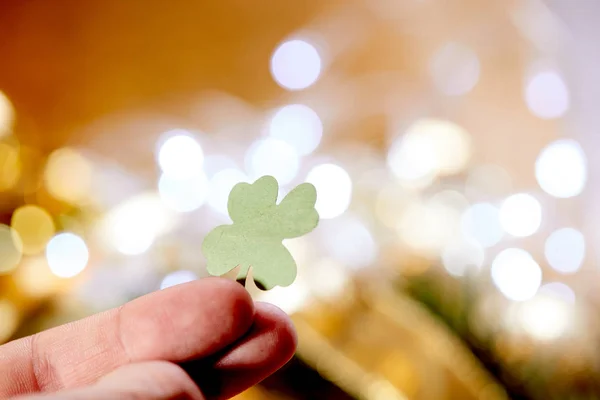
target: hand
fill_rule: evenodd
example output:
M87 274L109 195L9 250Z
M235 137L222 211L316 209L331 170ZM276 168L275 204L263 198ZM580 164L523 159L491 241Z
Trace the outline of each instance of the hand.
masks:
M0 346L0 398L15 396L21 400L98 400L102 399L137 400L189 399L198 400L215 400L228 399L262 380L285 364L293 355L296 345L296 336L292 323L282 311L271 305L253 302L247 292L237 283L219 278L207 278L159 291L140 298L115 309Z

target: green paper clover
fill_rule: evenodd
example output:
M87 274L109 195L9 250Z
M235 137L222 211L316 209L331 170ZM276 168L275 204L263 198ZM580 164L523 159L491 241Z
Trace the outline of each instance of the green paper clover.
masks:
M238 279L245 278L252 266L252 276L255 282L268 290L276 286L289 286L296 278L297 268L294 259L283 244L282 240L301 236L313 230L318 224L319 216L315 208L316 198L316 189L312 184L304 183L294 188L280 203L276 205L278 194L278 182L271 176L264 176L252 184L240 183L235 186L230 193L228 201L228 212L234 224L218 226L206 236L202 245L202 250L207 260L207 268L210 275L220 276L240 266Z

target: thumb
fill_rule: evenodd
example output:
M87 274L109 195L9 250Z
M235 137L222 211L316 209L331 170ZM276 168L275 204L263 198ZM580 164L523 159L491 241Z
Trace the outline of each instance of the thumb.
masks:
M172 399L205 400L198 387L185 371L177 365L166 361L152 361L125 365L106 375L95 384L85 387L55 393L13 398L13 400L100 400L109 399L132 400L167 400Z

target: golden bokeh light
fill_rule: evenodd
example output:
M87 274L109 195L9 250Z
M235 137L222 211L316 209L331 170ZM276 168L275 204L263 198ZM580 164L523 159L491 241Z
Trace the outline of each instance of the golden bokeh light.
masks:
M48 159L44 175L45 184L50 194L59 199L69 203L76 204L83 202L89 194L91 185L92 173L92 167L89 161L80 153L74 149L66 148L62 148L53 152Z
M407 356L397 351L389 354L383 359L378 367L378 369L382 375L386 377L390 382L401 388L405 394L415 398L421 385L418 374L415 370L415 366L408 356Z
M457 211L445 205L429 202L427 203L416 203L407 208L397 226L398 233L402 241L411 248L420 254L427 256L431 256L438 255L442 248L448 243L458 230L460 215Z
M21 260L23 252L23 245L18 233L13 229L6 225L0 224L0 273L6 273L16 268Z
M50 269L45 257L33 257L25 260L15 272L13 277L17 285L23 292L32 297L39 298L52 294L58 289L63 281L54 275Z
M13 303L5 299L0 301L0 341L4 342L12 336L18 326L19 318L19 312L17 308Z
M14 212L12 217L11 224L12 228L18 233L23 243L23 253L28 255L35 254L42 252L48 242L55 233L55 226L52 217L47 211L40 207L35 205L27 205L21 207Z
M18 181L21 175L21 162L18 149L6 143L0 143L0 191L6 191L12 189Z
M437 176L453 175L463 171L468 165L471 158L472 148L471 138L467 131L455 123L448 121L428 118L418 120L410 126L404 135L400 135L391 145L388 155L388 165L394 174L404 186L412 188L424 188L430 185Z
M12 104L6 95L0 90L0 137L7 135L11 132L14 119L14 109Z
M389 228L395 228L408 206L418 201L418 197L415 192L406 190L399 186L386 186L378 194L375 205L375 212L380 221Z
M38 172L43 165L46 157L42 151L35 147L20 143L19 146L19 154L22 171L19 183L19 190L27 197L34 197L40 188L41 184L41 178ZM36 201L32 201L33 204Z
M449 121L433 119L425 119L414 124L409 133L426 137L433 148L436 159L436 165L438 174L445 175L451 175L462 171L467 165L471 156L471 137L463 128L456 124Z
M43 186L36 191L32 193L26 197L26 203L31 204L35 204L41 207L46 210L52 215L56 216L64 213L68 213L70 209L73 210L73 205L60 200L53 196L49 191L47 187Z

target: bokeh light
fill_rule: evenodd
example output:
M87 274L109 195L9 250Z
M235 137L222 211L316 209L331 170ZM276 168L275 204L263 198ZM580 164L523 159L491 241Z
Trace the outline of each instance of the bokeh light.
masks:
M284 88L291 90L299 90L304 89L314 84L317 80L321 72L322 64L321 58L315 47L311 44L303 40L294 39L282 43L274 52L271 59L270 67L273 77L278 84Z
M310 263L312 262L314 253L312 252L313 248L313 243L310 241L308 236L303 236L289 239L284 239L282 242L283 244L290 253L295 261L298 268L298 270L302 270L306 267L311 265Z
M570 101L569 90L560 74L555 71L543 71L532 76L526 85L525 92L525 98L527 105L532 113L538 117L544 119L551 119L561 117L569 109Z
M63 278L68 278L76 276L84 270L88 263L89 259L89 253L88 248L85 242L82 238L75 234L66 232L58 234L49 241L46 250L46 257L51 271L57 276Z
M2 299L0 302L0 320L3 322L0 325L0 341L4 342L10 338L18 328L20 315L17 306L10 301L6 299Z
M461 229L464 235L473 239L485 248L491 247L499 243L504 234L500 221L500 213L497 207L490 203L476 203L469 207L461 216Z
M574 291L569 286L564 283L560 282L551 282L545 284L541 286L538 293L550 297L555 297L567 302L571 304L574 304L576 300L576 296Z
M469 171L465 185L465 194L469 197L474 199L489 198L494 198L500 196L507 196L512 190L512 179L509 173L502 166L491 164L477 165Z
M227 216L228 214L228 208L227 208L229 193L236 184L242 182L249 182L249 178L242 172L238 169L234 168L227 168L214 174L209 184L210 190L209 192L208 203L211 208L222 215Z
M441 204L446 205L459 211L463 211L469 207L469 203L465 196L460 192L456 190L448 189L436 193L431 197L429 201L436 204Z
M398 138L391 146L388 153L388 164L391 170L403 185L414 187L424 187L430 184L437 174L436 167L436 156L434 148L430 142L428 137L421 135L407 134Z
M27 295L36 298L41 298L50 295L59 289L61 280L57 276L53 274L49 267L47 260L45 256L39 256L37 257L29 257L22 262L16 270L13 276L16 283Z
M397 229L401 240L416 251L427 256L437 254L447 245L458 230L460 215L458 211L446 205L430 202L426 203L413 203L406 209L397 226Z
M204 167L203 167L205 174L209 180L213 178L214 175L221 171L228 169L236 168L237 166L236 162L230 157L226 155L220 154L212 154L206 156L204 162Z
M158 163L164 174L176 179L187 179L202 173L204 154L203 150L199 143L194 139L188 131L177 129L164 134L165 139L159 147L158 154Z
M449 121L430 119L424 119L418 121L411 126L404 135L399 137L391 146L388 153L388 164L391 170L401 182L411 186L422 187L427 185L438 175L450 175L462 171L467 165L470 159L472 147L470 136L463 128Z
M499 218L503 229L509 234L516 237L527 237L537 232L540 227L542 220L542 208L540 202L530 194L522 193L512 195L505 199L500 208Z
M349 276L348 271L344 265L330 258L325 258L316 263L310 273L310 291L322 299L334 299L342 294L349 281Z
M525 331L538 340L553 340L558 338L564 334L569 327L572 317L570 304L555 297L542 295L538 295L524 303L520 305L519 314L519 319Z
M323 244L328 257L338 262L345 267L356 269L367 267L373 264L378 254L378 248L372 234L362 220L352 216L346 215L337 219L333 225L322 227L328 229L322 229L320 242Z
M517 248L509 248L500 252L494 259L491 266L491 276L494 283L501 293L509 299L515 301L524 301L532 298L537 293L542 281L542 270L530 254L525 250Z
M11 132L14 119L14 109L12 104L6 95L0 90L0 137L4 136Z
M438 120L423 120L414 125L412 129L417 132L421 131L425 134L430 137L430 141L435 150L437 168L437 172L442 175L451 175L461 172L468 164L471 158L472 146L471 137L468 132L458 125L450 121Z
M157 194L140 194L125 201L110 211L102 222L102 238L107 245L123 254L130 255L135 255L143 253L149 249L159 235L169 230L173 224L173 216Z
M454 96L464 94L472 90L479 80L480 72L480 63L478 58L474 51L467 46L457 43L448 43L436 51L431 60L429 66L429 71L436 87L444 94Z
M160 289L164 289L178 285L196 280L198 277L194 272L187 270L181 270L179 271L175 271L165 276L161 282Z
M584 188L587 180L587 161L584 153L579 143L574 140L568 139L561 139L551 143L543 149L536 160L535 171L537 182L544 191L553 196L559 198L568 198L576 196L580 194Z
M55 232L55 225L52 217L47 211L40 207L35 205L26 205L15 210L11 219L11 226L19 235L23 244L23 253L28 255L42 252L45 248L47 243L51 239Z
M482 267L485 257L485 253L483 247L475 241L467 238L463 238L461 239L455 240L446 245L442 253L442 260L444 267L451 275L459 277L465 275L470 270L478 270Z
M275 305L285 312L290 315L302 309L310 299L311 293L308 285L301 279L297 279L291 286L283 287L277 286L265 292L260 293L259 300L263 302L267 302Z
M381 223L390 228L395 228L398 222L408 205L417 201L418 201L418 195L413 191L407 190L398 185L387 185L378 193L375 206L375 211L377 216Z
M314 185L317 191L317 199L315 207L319 214L320 218L325 219L334 218L344 213L348 208L352 199L352 181L348 173L343 168L335 164L327 163L315 166L309 172L307 176L306 181Z
M18 149L6 143L0 143L0 191L5 191L14 187L20 178L22 169L21 166L21 162Z
M270 122L269 131L270 136L283 141L291 145L300 156L304 156L313 152L318 146L321 140L323 132L323 125L317 113L308 106L300 104L293 104L282 107L275 113Z
M565 274L569 274L578 271L582 264L585 256L585 252L586 248L584 235L579 231L573 228L563 228L553 231L546 240L545 244L544 253L549 265L558 272Z
M44 173L45 183L49 193L57 199L74 204L80 203L90 194L92 174L92 167L90 163L82 154L75 150L70 148L63 148L55 151L49 156Z
M202 174L186 179L175 179L166 174L162 174L158 183L158 188L160 196L165 205L171 209L178 212L189 212L197 209L203 205L207 198L209 189L208 180L204 174Z
M23 245L21 239L16 231L7 225L0 224L0 273L6 273L11 271L18 266L22 258L23 250Z
M249 149L246 156L246 162L250 177L254 180L266 175L270 175L276 178L280 185L284 185L290 182L296 177L299 167L299 156L295 149L289 144L282 140L271 138L257 140Z

